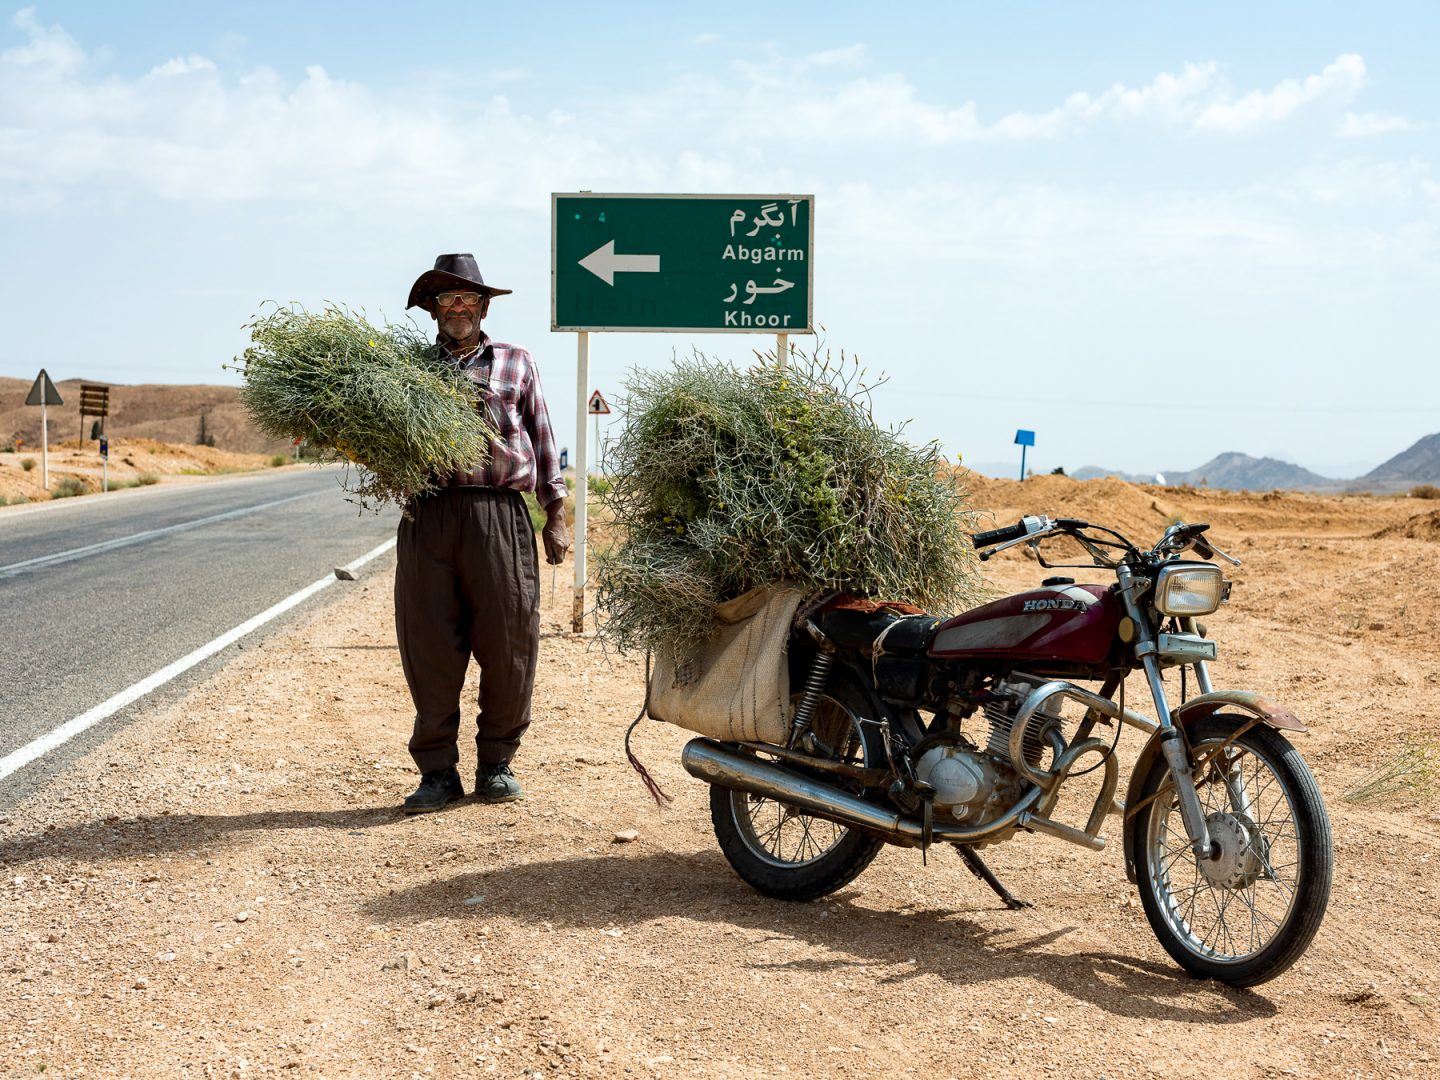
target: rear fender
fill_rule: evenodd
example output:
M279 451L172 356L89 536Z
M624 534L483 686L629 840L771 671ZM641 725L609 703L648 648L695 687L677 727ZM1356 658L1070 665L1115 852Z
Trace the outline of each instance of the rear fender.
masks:
M1302 733L1308 731L1291 711L1270 699L1249 691L1226 690L1200 695L1190 699L1174 710L1174 722L1183 730L1188 731L1194 724L1224 709L1245 713L1278 730ZM1134 857L1133 844L1136 817L1130 810L1141 798L1140 789L1152 765L1162 755L1158 731L1141 750L1130 775L1125 800L1123 839L1127 877L1133 883L1138 879Z

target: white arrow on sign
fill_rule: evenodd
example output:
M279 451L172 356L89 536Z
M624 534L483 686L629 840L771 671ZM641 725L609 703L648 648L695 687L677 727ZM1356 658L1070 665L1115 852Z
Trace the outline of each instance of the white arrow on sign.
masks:
M579 264L609 285L614 286L614 276L616 272L658 272L660 268L660 256L656 254L622 255L615 252L615 241L611 240L580 260Z

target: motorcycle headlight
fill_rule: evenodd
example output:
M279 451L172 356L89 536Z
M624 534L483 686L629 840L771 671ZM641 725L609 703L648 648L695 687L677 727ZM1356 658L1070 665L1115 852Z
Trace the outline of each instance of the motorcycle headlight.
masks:
M1216 565L1191 563L1165 566L1160 569L1156 580L1154 607L1164 615L1180 617L1208 615L1217 610L1224 599L1225 589L1221 569Z

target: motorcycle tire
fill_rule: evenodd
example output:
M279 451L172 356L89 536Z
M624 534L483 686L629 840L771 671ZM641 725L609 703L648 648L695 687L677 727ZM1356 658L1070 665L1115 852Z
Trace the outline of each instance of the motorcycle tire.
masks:
M885 842L869 834L789 809L784 804L711 784L710 801L712 822L719 845L733 869L744 881L766 896L789 901L809 901L830 894L848 884L871 863ZM851 733L847 758L872 767L885 760L884 747L876 725L858 723L861 713L852 694L838 687L822 695L813 727L817 734L834 738L843 726ZM806 846L813 831L831 842ZM766 827L776 835L773 847L765 843ZM792 838L797 847L787 856ZM769 827L773 809L775 825Z
M1203 864L1191 853L1174 795L1163 794L1140 807L1130 838L1141 901L1152 930L1171 957L1191 974L1239 987L1255 986L1281 974L1301 956L1318 930L1328 903L1334 860L1330 825L1318 786L1300 754L1278 731L1259 723L1235 738L1225 753L1231 762L1223 772L1213 761L1197 775L1197 786L1220 856ZM1248 716L1218 714L1199 722L1187 731L1193 755L1222 744L1252 720ZM1170 774L1163 757L1156 757L1143 781L1141 800L1154 794Z

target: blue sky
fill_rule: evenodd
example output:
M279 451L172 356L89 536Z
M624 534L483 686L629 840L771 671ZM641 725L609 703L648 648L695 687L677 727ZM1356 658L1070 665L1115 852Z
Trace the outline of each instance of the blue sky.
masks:
M493 307L490 332L536 353L562 442L573 443L574 339L548 331L550 191L806 192L816 196L815 311L830 344L889 374L876 413L975 462L1007 460L1016 427L1036 428L1035 468L1093 463L1134 470L1193 466L1226 449L1281 456L1332 475L1354 475L1440 427L1440 175L1437 171L1439 9L1432 5L951 4L621 5L538 4L467 9L451 4L48 4L0 12L0 375L82 376L122 383L234 381L221 365L245 345L241 325L263 300L341 300L398 319L409 282L441 251L474 250L489 278L517 290ZM663 364L673 348L742 357L766 338L596 335L590 382L617 397L629 366Z

